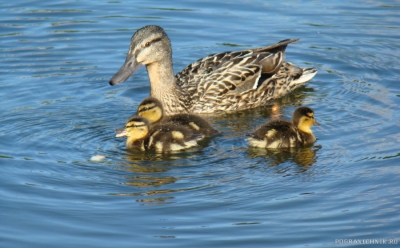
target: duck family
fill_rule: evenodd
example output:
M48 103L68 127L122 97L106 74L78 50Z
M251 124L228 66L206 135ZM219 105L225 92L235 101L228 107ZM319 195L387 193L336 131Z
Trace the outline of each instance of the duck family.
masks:
M116 85L125 81L141 66L145 64L150 81L150 97L145 99L139 104L136 114L129 118L122 130L115 137L127 137L126 148L144 151L152 151L164 153L195 147L198 141L205 137L210 137L220 134L200 114L214 114L222 112L233 112L265 105L271 100L281 97L310 80L317 74L316 68L301 68L285 60L285 50L288 45L297 41L288 39L269 46L239 51L218 53L206 56L187 66L180 72L174 75L172 64L172 50L170 41L165 31L159 26L152 25L139 28L131 38L131 42L125 62L115 75L109 81L110 85ZM292 121L281 120L271 120L256 128L247 140L249 146L254 147L272 149L312 145L317 140L310 128L314 125L320 125L315 121L313 109L306 107L299 107L293 112Z

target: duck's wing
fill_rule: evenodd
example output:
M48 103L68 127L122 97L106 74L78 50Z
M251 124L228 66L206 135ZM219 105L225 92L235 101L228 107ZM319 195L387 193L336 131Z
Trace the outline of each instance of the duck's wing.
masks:
M286 49L287 45L298 41L299 39L286 39L274 44L266 47L251 49L255 53L261 53L268 52L274 54L274 56L270 56L260 61L261 62L262 70L262 74L272 75L276 73L279 69L285 58L284 53Z
M298 39L300 38L295 38L297 39L286 39L279 41L279 42L269 46L258 48L251 49L255 52L266 51L273 53L274 53L283 49L283 51L285 50L288 44L294 43L300 40Z
M182 90L191 94L196 94L196 98L211 96L211 97L220 96L229 93L239 93L258 87L258 82L262 74L268 76L275 74L279 69L285 59L284 52L287 45L297 40L285 40L271 46L246 50L234 52L226 52L210 55L189 65L176 75L178 84Z

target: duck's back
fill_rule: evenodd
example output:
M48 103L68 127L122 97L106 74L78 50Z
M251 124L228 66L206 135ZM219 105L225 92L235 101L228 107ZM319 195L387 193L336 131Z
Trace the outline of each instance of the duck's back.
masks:
M286 39L270 46L238 51L229 51L215 54L211 54L187 66L180 72L176 74L177 82L180 87L189 92L195 92L198 84L200 83L202 78L212 78L225 72L229 73L229 71L233 72L239 75L239 69L243 69L244 66L253 69L258 74L257 68L262 70L262 74L267 74L271 75L277 72L284 59L284 53L287 45L298 41L298 39ZM250 75L247 71L244 78L240 78L240 80L244 81L245 77Z
M258 82L263 70L263 60L271 61L270 65L273 69L279 69L284 59L284 53L280 52L275 54L264 51L258 52L251 50L245 50L236 52L227 52L211 55L197 61L189 65L176 75L178 85L185 93L189 93L195 98L200 98L204 95L221 94L229 93L240 94L250 89L258 87ZM272 73L268 73L269 76L277 72L276 70Z
M268 122L257 128L248 140L250 146L254 147L269 148L281 148L301 146L303 143L301 135L295 126L291 122L283 120L273 120Z

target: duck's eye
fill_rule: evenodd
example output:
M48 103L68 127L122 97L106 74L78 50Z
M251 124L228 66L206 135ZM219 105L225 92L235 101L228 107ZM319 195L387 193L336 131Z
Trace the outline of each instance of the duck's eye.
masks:
M150 42L146 42L145 45L147 47L151 46L150 45Z

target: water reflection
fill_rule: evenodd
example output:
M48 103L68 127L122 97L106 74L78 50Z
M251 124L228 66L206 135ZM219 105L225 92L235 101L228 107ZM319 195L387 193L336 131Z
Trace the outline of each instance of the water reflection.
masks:
M167 200L175 199L170 193L183 192L191 189L183 188L178 188L172 185L180 179L181 175L171 175L170 170L186 164L183 160L190 160L199 155L198 153L200 148L196 149L188 151L188 150L167 154L161 154L153 152L128 151L124 159L125 162L120 165L122 169L130 173L124 176L124 183L125 185L134 187L132 193L121 193L118 195L127 196L132 196L139 197L136 201L146 204L164 204L171 203Z
M173 183L177 181L177 178L170 176L163 176L162 172L163 173L168 171L170 169L164 165L161 166L156 164L148 165L144 165L130 164L125 167L126 170L135 174L134 176L127 176L127 182L125 182L125 185L138 187L139 188L154 187L158 187L162 185Z
M302 171L306 171L309 168L315 163L317 162L317 152L323 147L319 146L314 146L312 147L302 147L279 149L271 149L253 148L249 148L247 151L251 158L255 158L262 157L266 159L267 163L271 166L277 166L288 161L291 161L302 167Z

